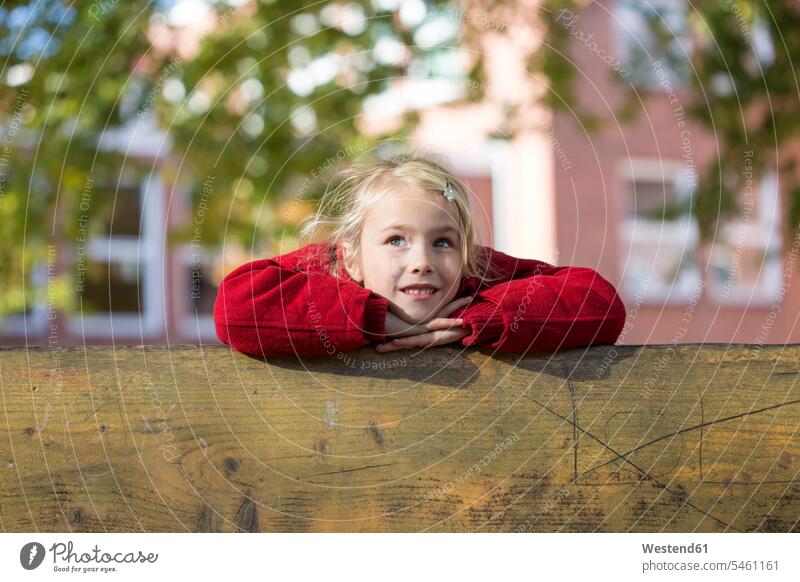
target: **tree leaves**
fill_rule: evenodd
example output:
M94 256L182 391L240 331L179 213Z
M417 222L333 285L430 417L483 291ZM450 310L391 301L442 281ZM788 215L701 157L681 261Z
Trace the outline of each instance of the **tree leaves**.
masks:
M31 283L29 275L46 261L47 244L54 244L66 265L72 260L79 235L100 232L106 200L90 199L94 210L85 229L82 225L87 184L114 183L114 176L131 169L144 176L154 170L177 192L193 193L190 219L197 213L204 181L213 178L213 196L208 196L202 228L171 224L170 245L191 240L210 245L231 241L250 249L294 229L298 214L291 206L319 196L336 170L356 153L364 153L386 134L365 135L361 118L367 101L407 75L415 63L437 50L458 50L453 44L423 48L413 45L413 29L396 10L376 9L372 1L328 2L285 0L245 3L237 7L211 0L212 15L199 39L200 24L176 27L172 2L119 2L108 0L82 4L28 1L6 2L0 10L0 51L5 61L0 72L0 104L10 113L22 94L16 137L7 144L0 196L0 298ZM378 40L388 35L407 44L407 56L395 63L379 62L373 50ZM414 110L400 112L397 128L388 136L403 137L417 120ZM123 137L132 133L150 137L149 153L134 151ZM0 301L0 315L31 306L28 294L26 298ZM451 5L438 0L421 5L429 11ZM12 113L0 116L5 139ZM151 125L161 128L172 147L151 131ZM470 70L452 73L469 77Z

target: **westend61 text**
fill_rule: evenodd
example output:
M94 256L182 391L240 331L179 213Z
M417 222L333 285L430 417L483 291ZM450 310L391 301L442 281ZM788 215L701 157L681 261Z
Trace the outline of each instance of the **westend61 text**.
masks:
M664 545L642 544L643 553L708 553L707 544L672 545Z

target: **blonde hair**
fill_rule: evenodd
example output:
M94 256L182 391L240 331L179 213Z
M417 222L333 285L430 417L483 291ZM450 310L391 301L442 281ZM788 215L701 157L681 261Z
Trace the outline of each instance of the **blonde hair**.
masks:
M449 183L454 194L451 201L456 210L461 245L462 277L478 277L485 281L494 280L494 274L489 272L489 257L480 252L474 242L474 225L472 221L468 187L434 158L416 153L403 153L384 159L371 155L362 156L341 174L335 186L326 190L320 202L317 212L303 221L299 233L300 238L311 239L325 231L329 231L328 239L338 248L344 241L351 245L353 256L359 256L361 235L368 211L384 197L399 186L407 186L442 196L445 188ZM343 266L338 253L331 261L331 274L337 276Z

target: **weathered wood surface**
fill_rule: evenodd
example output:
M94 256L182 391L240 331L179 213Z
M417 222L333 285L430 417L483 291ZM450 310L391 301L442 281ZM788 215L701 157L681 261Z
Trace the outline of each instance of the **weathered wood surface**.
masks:
M411 351L378 354L370 349L328 358L281 359L263 363L222 348L176 347L0 350L0 427L0 530L14 531L800 531L800 386L800 347L685 345L676 347L602 347L523 357L439 348L416 355Z

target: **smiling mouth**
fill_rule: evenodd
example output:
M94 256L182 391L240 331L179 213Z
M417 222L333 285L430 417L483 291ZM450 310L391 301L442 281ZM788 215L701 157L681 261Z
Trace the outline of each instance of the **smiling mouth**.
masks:
M402 289L401 290L404 294L415 297L427 297L431 296L439 290L437 288L430 286L410 286Z
M403 291L404 293L412 295L431 295L436 292L435 290L431 289L409 289Z

